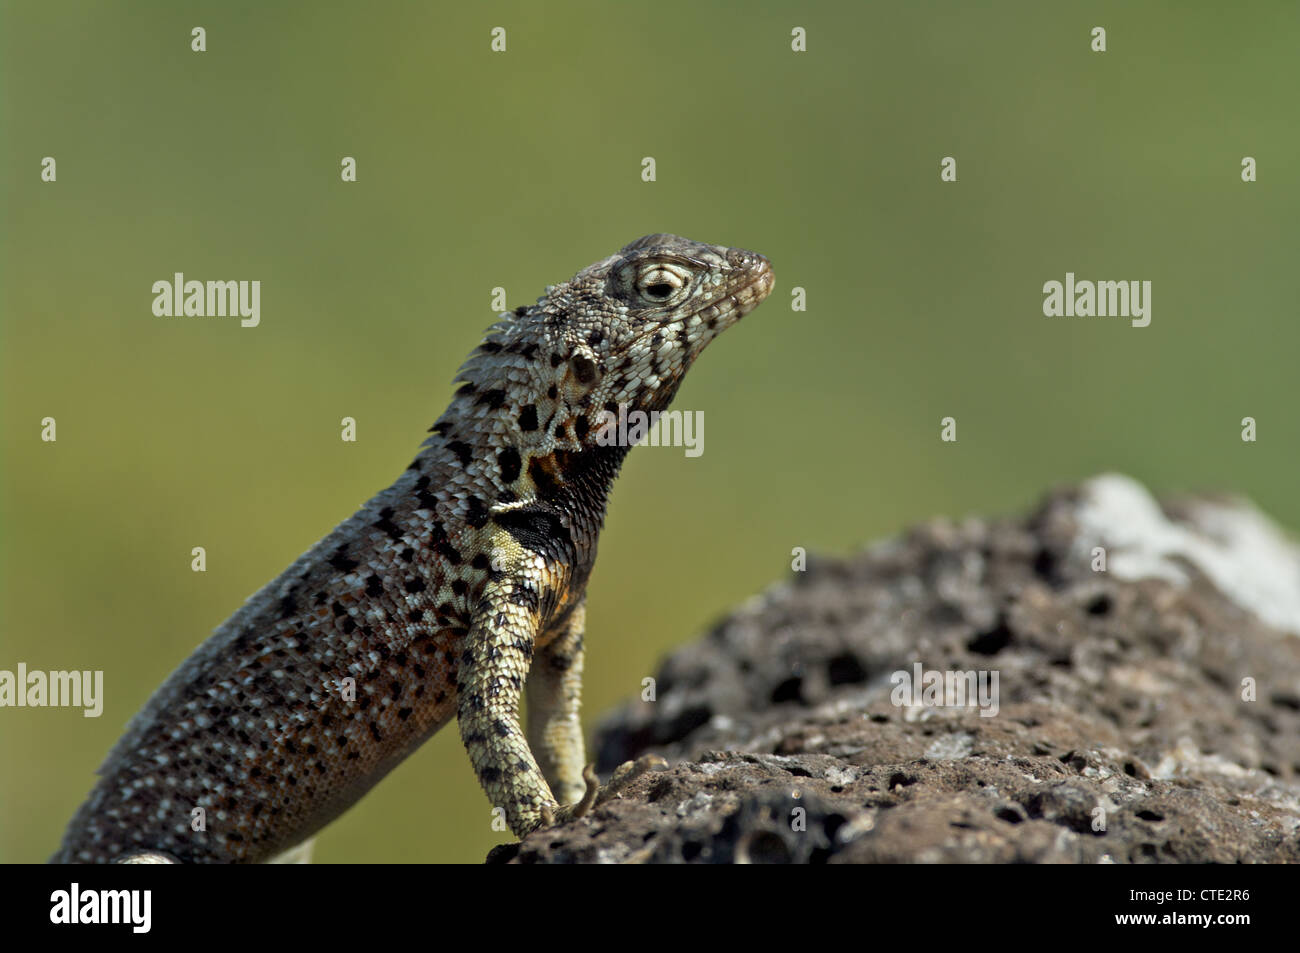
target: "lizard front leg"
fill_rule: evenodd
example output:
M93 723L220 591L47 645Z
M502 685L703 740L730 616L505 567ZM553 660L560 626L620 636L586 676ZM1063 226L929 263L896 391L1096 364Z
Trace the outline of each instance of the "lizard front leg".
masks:
M579 712L581 701L581 682L584 656L585 604L581 602L571 613L561 633L536 654L527 684L527 733L529 744L552 791L564 803L578 803L587 792L588 784L584 777L584 744Z
M543 809L553 810L557 805L519 725L518 704L530 665L538 632L539 579L532 573L514 572L488 583L476 607L458 670L458 718L461 737L480 782L493 806L504 809L510 829L519 837L543 824Z
M493 805L504 809L510 830L521 837L536 829L584 812L595 798L596 784L588 783L588 796L577 805L559 806L520 728L518 708L539 632L539 604L544 581L540 558L526 551L517 551L514 558L488 582L477 604L458 670L458 719L462 739L481 784Z
M608 785L601 787L592 764L585 767L584 746L579 713L581 698L581 679L584 655L585 607L584 601L575 608L560 635L537 653L527 684L528 716L528 738L546 779L554 791L567 805L555 816L556 821L583 816L595 806L618 796L629 783L647 772L664 770L669 766L662 757L648 753L615 769Z

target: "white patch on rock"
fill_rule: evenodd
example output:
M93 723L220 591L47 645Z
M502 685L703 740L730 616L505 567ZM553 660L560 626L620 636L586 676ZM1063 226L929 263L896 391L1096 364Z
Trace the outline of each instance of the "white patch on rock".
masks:
M974 739L969 733L960 733L942 736L931 743L924 752L926 757L933 760L955 760L969 757L974 747Z
M1106 548L1107 571L1122 579L1159 578L1184 587L1190 581L1184 562L1196 566L1227 597L1274 627L1300 636L1300 550L1270 519L1246 501L1227 503L1203 500L1190 504L1190 523L1174 522L1167 517L1150 493L1133 478L1109 473L1086 482L1075 514L1079 529L1072 555L1088 563L1094 546Z
M1218 774L1234 778L1246 778L1251 775L1251 771L1217 754L1203 754L1191 738L1180 738L1173 750L1165 752L1160 761L1151 772L1153 778L1157 780L1170 780L1185 776L1203 776L1207 774Z

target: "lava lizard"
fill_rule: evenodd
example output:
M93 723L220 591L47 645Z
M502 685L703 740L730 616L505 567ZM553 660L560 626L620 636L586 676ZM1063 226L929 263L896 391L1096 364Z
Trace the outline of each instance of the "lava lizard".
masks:
M641 238L494 323L454 379L462 384L404 474L254 595L173 673L136 716L98 771L99 780L67 830L53 862L260 862L299 845L341 814L454 715L480 784L517 836L585 812L596 798L597 778L585 761L579 717L585 594L609 490L629 448L601 438L601 411L663 411L704 346L766 298L774 283L769 261L756 253L659 234ZM526 735L517 710L526 683L529 718ZM623 765L623 778L644 769ZM190 823L201 807L204 824Z

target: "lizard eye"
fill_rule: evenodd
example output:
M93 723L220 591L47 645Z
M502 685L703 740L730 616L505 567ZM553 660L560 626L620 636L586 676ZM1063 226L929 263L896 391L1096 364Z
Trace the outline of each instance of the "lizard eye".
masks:
M673 297L685 284L682 276L663 266L656 266L647 270L638 276L636 284L638 290L643 298L654 303L662 303Z

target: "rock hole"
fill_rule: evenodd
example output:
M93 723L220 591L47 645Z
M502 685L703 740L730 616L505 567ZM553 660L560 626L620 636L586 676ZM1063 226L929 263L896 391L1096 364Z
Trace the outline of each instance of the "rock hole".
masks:
M978 633L967 643L968 650L977 654L990 656L998 653L1012 642L1012 634L1006 623L1005 616L1001 616L994 627L986 631Z
M827 664L828 676L831 685L858 684L867 681L868 673L856 656L850 653L843 653L830 659Z
M1054 585L1058 580L1057 573L1057 560L1053 553L1047 548L1040 548L1036 553L1033 563L1033 571L1040 578Z
M798 677L792 677L778 684L773 690L771 696L771 703L776 704L787 702L802 702L802 679Z
M778 835L770 831L754 831L739 847L738 853L746 862L757 864L786 864L792 861L789 849L783 839Z
M1101 616L1109 614L1113 607L1113 601L1110 595L1102 593L1090 600L1085 607L1085 611L1089 614L1095 616Z
M672 721L669 727L669 741L684 738L696 729L708 723L712 716L712 711L708 706L698 705L683 709Z

